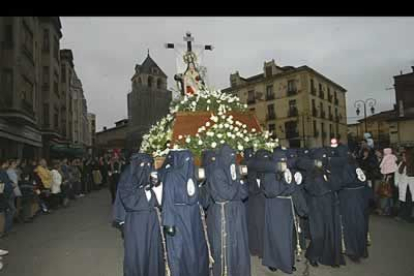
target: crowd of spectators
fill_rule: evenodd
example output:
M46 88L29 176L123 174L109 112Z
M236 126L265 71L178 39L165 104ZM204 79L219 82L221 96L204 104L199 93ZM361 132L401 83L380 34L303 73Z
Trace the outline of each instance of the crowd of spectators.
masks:
M71 203L91 192L95 190L99 190L108 185L113 200L116 192L116 186L121 172L125 166L125 159L115 156L105 155L101 157L91 158L53 159L48 162L44 159L36 160L4 159L0 159L0 247L1 249L1 238L13 233L14 223L31 223L38 216L43 214L47 215L60 209L69 207ZM0 271L3 268L2 257L8 254L8 250L0 249Z

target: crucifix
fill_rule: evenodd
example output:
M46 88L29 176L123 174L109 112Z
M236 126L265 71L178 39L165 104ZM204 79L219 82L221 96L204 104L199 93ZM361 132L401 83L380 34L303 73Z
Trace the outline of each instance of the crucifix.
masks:
M186 52L183 57L184 62L187 64L186 70L182 73L177 73L174 77L174 79L177 83L177 85L182 95L193 95L197 93L197 91L204 87L205 83L200 73L200 67L197 63L197 55L193 51L193 44L194 38L192 37L190 32L187 32L184 40L186 43ZM167 43L165 48L172 49L176 48L174 43ZM213 45L204 45L203 50L213 50Z

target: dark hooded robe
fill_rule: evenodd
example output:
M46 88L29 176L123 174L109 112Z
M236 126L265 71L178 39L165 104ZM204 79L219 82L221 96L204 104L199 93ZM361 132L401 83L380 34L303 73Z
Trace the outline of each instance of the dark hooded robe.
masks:
M276 171L278 162L287 162L285 150L276 149L273 154L271 162L274 168L273 172L260 173L260 177L265 198L265 213L264 236L264 247L262 265L269 267L279 269L284 272L289 274L293 273L294 261L294 243L293 239L294 235L294 208L291 195L295 190L296 186L293 179L293 176L288 168L284 171Z
M263 251L265 216L265 197L261 185L261 174L254 169L253 163L259 166L260 162L265 161L269 161L271 157L271 152L264 150L258 150L255 155L246 161L248 165L248 173L247 177L248 193L249 194L247 202L247 219L249 243L249 248L251 255L257 256L261 259L263 256Z
M326 149L318 149L313 152L312 159L322 161L322 167L318 169L315 165L309 172L305 189L309 194L309 223L311 240L306 252L306 258L310 261L312 265L316 265L320 263L324 265L337 266L344 264L344 259L341 250L341 229L339 207L328 172L326 168L328 162Z
M211 202L207 211L207 216L208 234L214 260L213 273L214 276L251 276L251 271L246 218L246 211L243 201L248 196L247 187L240 179L240 176L236 166L236 152L227 145L223 145L207 164L206 171L208 189L211 197Z
M163 197L162 208L163 226L167 230L166 237L168 256L172 276L192 276L197 275L204 276L208 276L209 272L208 261L209 261L205 233L203 227L199 202L199 189L195 175L195 168L193 154L188 150L181 150L177 151L173 150L169 154L171 157L170 163L171 167L166 170L163 179Z
M140 153L132 156L130 165L125 170L118 187L118 194L119 202L114 205L114 215L116 221L124 221L124 276L148 276L148 275L161 276L165 276L165 266L163 256L160 232L160 227L155 208L155 195L150 191L146 191L145 187L149 184L150 173L153 168L153 160L149 155Z
M347 159L342 169L342 179L343 183L342 188L339 193L340 206L343 230L343 235L345 247L345 254L349 256L352 261L359 261L359 259L368 256L367 242L369 211L369 200L367 190L369 189L366 180L366 176L356 163L356 161L352 156L348 155L347 152L340 152L338 157L346 157Z

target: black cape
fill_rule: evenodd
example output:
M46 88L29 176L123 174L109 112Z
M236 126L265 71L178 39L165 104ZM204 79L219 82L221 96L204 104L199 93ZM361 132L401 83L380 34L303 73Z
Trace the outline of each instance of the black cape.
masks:
M199 188L195 176L195 169L193 156L190 151L186 150L181 151L170 151L171 161L171 167L167 169L163 178L163 200L162 205L163 225L166 227L175 227L175 235L166 235L168 256L171 270L172 276L191 276L195 275L208 276L208 254L205 234L202 223L199 201Z
M124 226L124 276L146 276L150 275L159 276L165 276L165 268L162 249L159 222L154 208L156 200L154 194L150 192L151 198L148 200L145 190L145 186L149 183L149 176L152 169L153 160L149 155L143 154L136 154L131 159L131 163L125 170L118 187L118 200L114 207L114 214L116 222L125 221Z
M207 213L208 234L214 260L213 276L222 276L225 270L228 276L251 276L250 256L249 253L245 205L241 202L248 196L247 185L240 180L240 176L236 166L236 153L228 145L224 145L217 151L213 162L207 162L207 183L212 202L209 206Z

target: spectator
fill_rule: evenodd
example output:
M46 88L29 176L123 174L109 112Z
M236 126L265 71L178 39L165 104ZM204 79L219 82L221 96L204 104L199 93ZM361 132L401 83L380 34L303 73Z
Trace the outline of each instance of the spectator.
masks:
M386 187L388 191L386 192L382 192L380 202L381 200L381 207L383 214L388 215L392 215L394 206L393 198L398 192L394 185L394 174L397 170L397 158L392 152L392 148L385 148L383 151L384 155L382 160L380 164L381 173L383 176L384 183L387 183Z
M93 182L94 186L96 189L100 189L101 188L103 179L102 178L102 174L100 169L99 160L98 158L95 158L95 160L92 164L92 170Z
M53 164L53 168L51 172L52 177L51 192L51 207L55 209L59 207L62 202L61 192L62 176L60 172L59 173L60 167L60 163L57 159Z
M33 177L33 170L30 169L30 161L28 166L26 159L21 163L20 168L21 173L19 181L19 186L22 194L21 201L21 218L25 223L32 222L34 215L32 208L34 204L37 200L36 201L37 196L34 192Z
M0 236L4 236L10 230L13 220L13 214L10 213L10 209L9 202L13 194L13 185L8 176L7 171L9 165L8 161L0 160L0 186L2 192L0 195Z
M38 185L37 189L36 190L39 197L39 204L41 207L44 213L50 213L49 207L50 205L50 192L52 180L52 176L50 171L47 166L47 163L45 159L41 159L38 166L36 167L35 171L35 175L37 175L38 179L37 185Z
M413 195L414 189L414 171L413 154L412 149L408 149L407 151L402 153L402 159L399 164L398 169L395 173L395 186L399 189L399 194L400 208L398 216L395 218L403 219L411 222L414 221L413 212L413 205L412 203L414 199Z
M13 194L9 200L9 208L11 209L11 213L13 213L13 218L17 217L20 222L23 222L20 220L21 204L21 198L22 194L18 184L19 183L19 179L18 174L16 169L17 167L17 161L15 160L9 160L9 166L7 172L8 176L11 181L13 185Z
M118 184L122 168L122 165L120 161L119 160L118 155L115 155L111 161L109 173L110 179L110 183L109 187L111 195L112 203L114 203Z
M75 195L76 198L85 196L83 195L81 191L81 173L78 167L77 163L77 159L73 159L69 168L69 181L71 185Z

